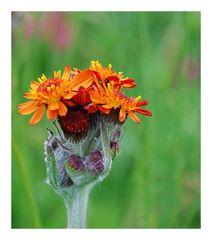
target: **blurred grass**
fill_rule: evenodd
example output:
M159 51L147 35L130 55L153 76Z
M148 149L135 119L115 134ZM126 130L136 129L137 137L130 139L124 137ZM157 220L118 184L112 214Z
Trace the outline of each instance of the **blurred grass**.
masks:
M88 227L93 228L200 228L200 222L200 12L158 12L132 13L76 12L63 14L66 22L71 30L69 47L63 49L57 48L51 40L37 34L37 26L29 38L24 38L24 29L26 22L32 19L39 24L40 19L47 13L13 13L12 60L12 96L13 100L12 111L13 124L12 129L13 144L12 179L12 228L62 228L66 226L66 212L62 201L44 181L46 176L43 152L43 143L47 136L46 127L52 125L44 118L37 126L31 127L27 124L31 116L19 116L16 109L16 105L24 101L22 94L28 90L30 81L37 78L42 73L49 75L56 69L61 69L68 64L82 68L88 67L89 61L98 59L105 65L112 62L115 70L123 71L125 75L136 79L139 87L125 91L130 95L140 95L150 103L147 109L153 112L153 117L149 118L142 117L142 126L137 125L129 119L126 125L121 144L122 148L121 153L114 162L111 174L105 179L104 183L97 186L91 194L88 216ZM47 31L59 31L55 25L55 29L44 29Z

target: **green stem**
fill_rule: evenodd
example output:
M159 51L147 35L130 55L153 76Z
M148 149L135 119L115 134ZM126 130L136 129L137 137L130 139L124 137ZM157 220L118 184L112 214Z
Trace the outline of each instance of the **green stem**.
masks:
M67 210L67 228L85 228L86 226L87 204L88 206L89 195L92 188L93 184L87 184L79 187L75 187L73 190L71 199L67 199L65 202L65 203Z

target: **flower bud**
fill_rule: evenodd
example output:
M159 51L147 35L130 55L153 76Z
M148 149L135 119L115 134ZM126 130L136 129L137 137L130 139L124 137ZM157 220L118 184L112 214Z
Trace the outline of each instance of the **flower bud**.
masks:
M60 143L58 139L51 134L45 143L45 158L47 169L47 183L51 185L52 185L56 192L61 192L61 189L69 187L73 185L73 181L72 180L67 174L64 163L69 153L68 149L65 149Z
M104 67L97 61L92 61L90 67L83 70L77 69L72 70L70 66L65 67L63 74L59 71L54 71L53 77L46 77L44 74L36 81L31 82L30 90L24 94L24 97L31 100L18 105L18 114L25 115L35 112L30 120L30 125L36 125L42 118L46 109L48 119L53 121L56 130L56 134L51 130L49 130L50 135L45 143L45 159L47 167L47 182L52 185L56 192L63 197L69 210L70 202L73 208L73 222L69 221L68 226L84 226L84 218L79 220L79 214L76 214L75 208L80 209L79 201L86 203L90 189L97 183L103 180L110 172L112 165L112 161L120 150L119 140L120 142L121 129L127 118L129 117L138 124L142 123L136 113L151 117L152 113L140 107L148 105L146 100L141 101L141 95L136 98L126 96L122 90L124 88L131 88L136 86L133 79L124 77L122 73L113 71L111 63L108 67ZM82 201L82 191L85 197ZM86 209L83 205L83 213Z
M87 158L87 166L86 166L88 171L92 174L90 175L97 175L101 173L102 171L103 173L104 167L104 163L102 153L99 151L94 151L96 152L92 152Z
M78 171L83 171L85 169L85 165L83 161L83 158L78 157L80 156L75 155L71 155L68 160L68 162L72 168Z
M111 149L115 154L119 152L120 148L120 144L118 142L112 141L111 140L110 145Z
M111 168L111 160L115 157L120 148L119 142L120 138L122 124L117 121L117 112L114 111L111 115L102 115L97 112L92 114L87 118L85 114L79 110L72 112L70 107L69 111L68 118L60 117L58 121L61 127L63 133L56 127L58 134L56 135L51 131L45 146L46 153L47 171L49 182L59 194L64 192L65 189L74 186L81 186L88 183L94 182L98 182L98 179L103 179L109 172ZM104 133L103 135L102 126L104 126ZM78 137L76 141L76 136Z

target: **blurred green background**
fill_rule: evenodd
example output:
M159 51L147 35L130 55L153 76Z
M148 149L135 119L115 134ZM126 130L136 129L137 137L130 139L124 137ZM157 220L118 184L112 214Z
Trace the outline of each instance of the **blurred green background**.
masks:
M112 171L102 184L97 185L91 194L88 212L88 228L200 228L200 222L200 12L80 12L68 13L58 12L46 13L12 12L12 120L12 228L66 228L66 212L63 202L45 182L46 172L43 154L44 150L43 143L47 137L46 126L52 127L52 123L43 118L37 126L30 127L28 122L31 116L18 116L16 108L17 104L24 102L23 93L29 90L30 81L35 80L43 73L51 75L54 70L63 69L65 65L77 66L81 69L88 67L91 60L99 60L105 65L111 63L116 71L124 71L124 75L136 79L138 87L125 91L129 95L140 95L150 103L147 109L153 112L153 117L141 117L142 125L137 125L129 118L126 124L121 142L121 153L113 163Z

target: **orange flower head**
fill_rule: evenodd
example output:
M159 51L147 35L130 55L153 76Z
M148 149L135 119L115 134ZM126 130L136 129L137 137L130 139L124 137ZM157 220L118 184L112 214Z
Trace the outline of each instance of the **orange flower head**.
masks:
M122 88L131 88L136 86L133 79L129 78L124 78L122 72L115 72L113 69L111 64L108 65L108 67L102 67L101 63L98 61L91 61L91 65L90 68L96 77L99 82L103 85L108 83L109 82L113 84L115 86L113 87Z
M132 97L128 97L122 92L123 87L130 88L135 86L133 79L127 78L123 78L122 72L115 72L110 64L106 67L102 67L101 63L97 61L92 61L90 68L83 69L82 71L76 68L71 70L70 66L66 66L61 77L61 71L54 71L53 77L47 78L44 74L36 81L31 82L30 89L24 96L25 98L30 99L29 101L18 105L19 110L18 113L24 115L34 113L30 121L30 125L34 125L40 121L44 113L45 109L47 109L47 118L50 120L58 119L63 128L69 132L82 132L87 128L90 115L100 110L102 113L109 114L112 109L118 112L120 122L123 123L128 116L133 119L136 123L140 123L139 119L135 114L136 112L150 117L152 113L139 107L149 104L145 100L140 101L141 97L134 98ZM76 109L80 109L80 111L76 111ZM79 122L77 122L77 118L79 118Z
M119 111L119 120L120 122L124 122L128 114L130 118L132 118L136 123L140 124L141 123L139 119L135 114L135 112L148 116L152 116L151 112L148 111L144 109L140 108L140 106L144 106L148 104L149 103L145 100L138 102L141 98L140 96L136 98L131 97L127 97L121 90L116 89L115 90L113 85L109 84L108 84L106 89L105 87L105 91L103 94L103 89L101 89L101 93L91 90L90 92L90 96L91 100L95 105L99 106L99 110L107 114L110 113L111 109L115 109L114 110L118 109Z
M26 115L35 112L32 117L30 121L30 125L34 125L40 121L43 115L45 108L47 108L47 117L49 120L53 120L59 116L65 116L67 113L67 106L74 105L69 100L78 94L78 90L82 88L88 88L92 84L93 80L93 75L91 70L87 69L77 74L75 69L75 75L71 70L70 66L66 66L63 74L61 77L61 71L54 71L54 78L48 78L43 74L39 79L38 77L38 82L34 81L31 83L29 92L25 93L24 97L32 100L18 105L19 110L18 113L24 115Z
M62 97L66 95L69 88L69 82L70 68L71 67L67 66L64 71L64 72L61 78L61 71L54 71L54 78L47 78L44 74L39 78L37 83L36 81L31 82L30 88L29 92L25 93L24 97L31 100L27 102L18 105L19 110L18 113L24 115L26 115L34 112L34 113L30 121L30 125L34 125L40 121L43 115L46 106L47 109L47 119L51 120L55 119L58 115L63 116L67 114L67 109L65 105L62 101Z

